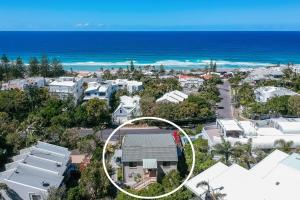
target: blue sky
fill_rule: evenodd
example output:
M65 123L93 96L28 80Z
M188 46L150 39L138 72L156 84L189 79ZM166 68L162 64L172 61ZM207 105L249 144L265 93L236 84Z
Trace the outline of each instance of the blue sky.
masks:
M110 30L300 30L300 0L84 0L0 0L0 30L97 30L101 31Z

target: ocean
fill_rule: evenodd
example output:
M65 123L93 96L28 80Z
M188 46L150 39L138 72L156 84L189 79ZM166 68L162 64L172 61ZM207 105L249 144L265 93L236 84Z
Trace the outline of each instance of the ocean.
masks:
M296 64L300 64L300 32L188 32L40 32L0 32L0 54L6 54L12 59L21 56L27 63L30 57L37 56L46 55L51 58L58 57L64 65L65 69L96 71L102 68L126 68L132 59L137 66L150 65L164 65L166 69L184 70L182 69L202 68L212 59L216 61L219 68L250 68L274 64L291 62Z

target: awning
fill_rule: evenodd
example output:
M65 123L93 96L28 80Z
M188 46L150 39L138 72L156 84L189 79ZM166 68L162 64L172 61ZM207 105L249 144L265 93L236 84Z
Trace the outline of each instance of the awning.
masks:
M143 159L143 168L146 169L157 169L157 159Z

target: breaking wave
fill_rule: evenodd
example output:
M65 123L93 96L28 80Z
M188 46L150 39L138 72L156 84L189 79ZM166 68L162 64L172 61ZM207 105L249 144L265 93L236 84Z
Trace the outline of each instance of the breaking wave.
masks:
M186 60L183 61L179 60L159 60L161 61L149 62L143 62L133 61L134 65L137 66L160 66L162 65L168 68L199 68L203 68L208 65L211 61L209 60L198 60L194 61ZM112 67L124 67L129 66L131 61L129 59L128 61L108 62L97 62L93 61L83 62L66 62L62 64L66 67L72 67L79 68L87 66L85 67L101 67L105 68ZM253 68L260 67L273 66L277 63L251 62L240 62L221 60L215 60L217 61L212 61L217 63L218 68Z

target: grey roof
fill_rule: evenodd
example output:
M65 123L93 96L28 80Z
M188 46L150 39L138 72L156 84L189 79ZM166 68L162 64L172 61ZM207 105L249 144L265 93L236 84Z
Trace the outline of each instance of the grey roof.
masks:
M171 134L129 134L124 137L122 148L122 162L140 162L144 159L155 159L158 161L178 161L177 148L174 140Z
M0 181L8 185L20 198L25 200L30 199L29 193L40 194L44 198L47 194L47 190L51 187L59 187L64 179L63 175L67 168L70 156L70 152L65 148L50 144L42 142L38 142L37 145L21 150L19 155L13 157L14 162L6 164L6 171L0 173Z

